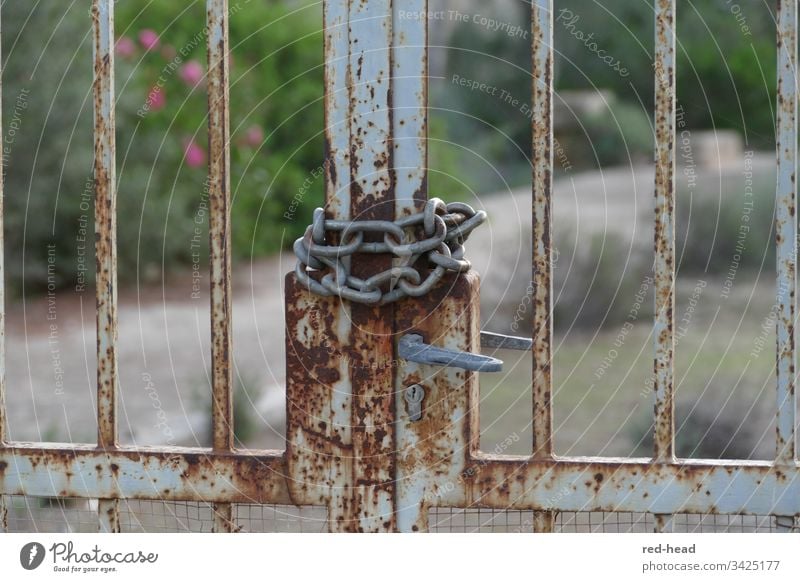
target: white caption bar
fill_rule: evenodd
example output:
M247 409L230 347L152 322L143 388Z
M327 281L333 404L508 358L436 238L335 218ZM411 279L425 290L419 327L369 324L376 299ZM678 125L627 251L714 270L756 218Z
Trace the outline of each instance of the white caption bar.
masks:
M267 579L343 581L374 579L383 582L421 580L501 580L520 574L545 579L571 580L609 575L619 580L675 579L686 580L800 580L798 537L766 534L625 534L621 535L575 534L534 535L530 534L333 535L317 534L248 534L226 535L202 534L7 534L0 536L0 570L8 580L85 579L131 581L171 579L244 580L263 576Z

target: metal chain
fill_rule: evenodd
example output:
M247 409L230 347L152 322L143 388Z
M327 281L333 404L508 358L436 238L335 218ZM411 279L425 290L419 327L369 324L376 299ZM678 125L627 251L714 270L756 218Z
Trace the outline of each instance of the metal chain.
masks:
M423 211L394 221L375 220L353 221L326 219L322 207L314 211L312 224L307 228L304 236L296 240L293 248L298 260L295 271L298 281L312 292L322 296L337 296L354 302L368 304L387 304L409 296L418 297L426 294L439 282L446 272L465 272L472 266L464 257L463 244L474 229L485 221L487 214L464 203L446 203L437 198L428 200ZM393 266L366 279L355 277L350 272L350 256L360 254L392 254L395 258ZM423 256L432 267L425 278L413 265ZM383 233L383 242L365 242L364 233ZM425 237L414 241L407 231L421 225ZM309 275L307 269L327 271L319 281ZM338 245L328 244L327 233L338 233ZM390 290L383 292L380 287L388 282Z

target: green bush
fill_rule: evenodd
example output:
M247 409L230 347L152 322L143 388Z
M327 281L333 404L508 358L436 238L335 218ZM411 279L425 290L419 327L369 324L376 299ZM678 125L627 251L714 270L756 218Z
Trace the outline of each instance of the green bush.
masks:
M608 105L603 111L587 113L575 111L576 118L574 128L557 136L569 162L579 168L594 168L612 165L628 165L632 163L645 163L651 159L654 141L653 130L647 112L640 106L627 103L609 95L606 99Z
M564 145L574 168L596 166L594 155L581 140L597 147L600 164L628 164L624 141L635 158L651 160L654 144L652 130L643 123L652 119L654 104L654 72L653 65L654 21L653 2L564 0L554 4L555 90L608 91L617 97L618 103L594 119L583 120L589 134ZM699 0L677 6L676 100L683 106L687 128L733 128L742 133L749 148L762 149L774 146L775 71L776 67L775 0L756 3L728 3L715 0ZM441 81L434 86L434 103L450 111L432 113L446 119L449 137L457 144L479 155L461 155L462 173L473 187L487 191L503 190L507 181L512 187L527 183L531 133L529 119L516 108L497 97L502 90L524 103L531 103L530 37L489 31L470 20L453 24L442 61ZM527 31L530 27L530 8L524 3L501 3L507 10L482 4L480 11ZM454 74L497 88L496 95L455 86L451 81ZM489 158L489 165L475 161L478 156Z
M92 189L89 182L89 206L80 207L92 170L91 53L90 19L84 7L74 3L67 9L59 3L36 3L14 2L3 6L2 24L3 78L3 145L5 248L5 280L10 293L21 293L23 276L29 287L41 288L48 284L55 288L73 281L81 265L94 270Z
M744 133L751 147L766 147L774 144L773 113L776 93L775 82L776 57L775 0L756 3L728 3L715 0L698 0L677 6L677 52L676 73L677 99L685 107L687 126L693 128L734 128ZM585 2L581 0L565 0L558 4L554 17L554 36L558 54L555 67L557 86L561 89L591 89L597 87L611 89L625 101L642 103L652 111L654 84L653 58L654 18L652 3L626 0L605 0L601 2ZM621 63L629 74L625 75L603 61L586 45L596 42L598 48Z
M13 3L3 7L4 98L3 102L7 263L6 278L12 291L32 290L91 282L94 264L92 157L92 23L85 3ZM188 2L116 3L117 158L120 280L154 279L177 265L204 262L207 251L206 168L207 130L205 1ZM320 6L287 1L257 2L231 2L229 21L232 56L231 81L231 182L233 197L233 249L236 256L259 256L291 243L304 230L313 208L322 202L323 181L311 180L295 204L294 197L307 178L319 168L323 160L322 45Z
M207 128L205 2L189 3L152 3L144 10L132 3L119 4L117 19L118 43L127 43L125 52L118 55L118 148L128 154L119 175L121 216L130 216L131 224L120 235L121 263L138 266L140 273L156 272L159 266L193 261L193 253L205 254L207 225ZM259 256L280 249L302 233L313 209L322 202L323 180L311 179L296 204L293 200L304 183L323 162L323 88L321 14L318 5L298 6L292 2L232 2L229 12L231 57L230 94L232 221L233 251L239 257ZM157 46L147 51L138 37L153 31L158 35ZM196 226L202 233L200 245L192 244Z

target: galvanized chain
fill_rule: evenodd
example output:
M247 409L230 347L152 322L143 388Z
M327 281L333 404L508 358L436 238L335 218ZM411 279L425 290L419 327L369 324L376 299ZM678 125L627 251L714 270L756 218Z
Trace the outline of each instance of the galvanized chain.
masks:
M326 219L322 207L314 211L312 224L308 227L303 237L296 240L293 248L298 260L295 272L299 282L313 292L322 296L338 296L353 302L368 304L387 304L405 297L418 297L426 294L439 282L446 272L465 272L472 266L464 257L463 244L474 229L485 221L486 213L463 203L445 203L435 197L427 202L423 211L394 221L375 220L353 221ZM392 254L395 258L393 266L366 279L353 276L350 271L350 257L355 254ZM423 256L432 268L424 278L414 265ZM365 242L365 233L378 233L383 235L383 242ZM327 272L318 281L307 273L308 268ZM338 245L329 244L327 233L337 233ZM420 224L425 237L418 240L409 231L417 231ZM382 291L381 286L389 283L388 291Z

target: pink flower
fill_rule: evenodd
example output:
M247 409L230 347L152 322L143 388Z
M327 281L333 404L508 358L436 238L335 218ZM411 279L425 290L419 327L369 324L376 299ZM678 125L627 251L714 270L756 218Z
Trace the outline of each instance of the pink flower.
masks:
M166 104L165 92L162 88L155 86L150 90L147 98L147 102L149 109L154 111L162 109Z
M184 149L185 159L188 166L194 168L202 166L205 162L205 151L193 140L186 140Z
M135 50L135 45L132 39L128 37L123 36L118 39L116 43L116 53L124 58L129 58L134 54Z
M244 139L245 144L251 147L256 148L260 146L264 140L264 136L263 129L258 125L251 125L246 131Z
M190 60L183 65L179 70L179 76L185 83L191 87L196 87L201 81L204 75L204 71L202 65L196 60Z
M139 32L138 38L140 43L145 50L152 50L158 47L159 43L159 39L158 35L154 30L150 29L144 29Z

